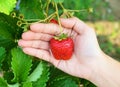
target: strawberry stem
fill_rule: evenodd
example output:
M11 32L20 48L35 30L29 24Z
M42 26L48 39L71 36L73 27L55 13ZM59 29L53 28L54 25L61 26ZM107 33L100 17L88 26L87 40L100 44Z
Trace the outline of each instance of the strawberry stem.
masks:
M44 22L51 18L52 17L58 13L55 12L53 13L49 16L43 20L37 21L40 22Z
M87 11L87 9L77 10L71 10L67 9L68 12L83 12Z
M53 13L43 20L37 19L25 19L23 20L28 22L31 21L44 22L51 18L55 15L56 15L56 12Z
M62 28L59 15L57 3L55 3L56 12L58 21L60 28L60 34L61 34L63 29Z
M60 41L68 38L68 35L64 33L63 33L58 36L56 36L53 38Z
M59 3L61 7L63 10L64 12L65 9L62 3Z
M47 0L46 12L46 16L48 16L49 7L50 3L50 0Z

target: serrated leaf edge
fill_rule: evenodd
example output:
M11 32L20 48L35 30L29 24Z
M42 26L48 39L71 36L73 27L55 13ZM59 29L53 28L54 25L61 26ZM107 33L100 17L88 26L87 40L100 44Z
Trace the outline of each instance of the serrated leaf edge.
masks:
M42 65L42 60L35 69L28 77L26 81L28 81L28 82L34 82L34 81L37 81L40 77L42 75L42 71L43 71L43 65ZM36 76L37 73L38 75ZM38 71L39 71L39 74ZM42 69L40 70L40 69ZM34 76L35 76L35 77ZM38 76L38 77L37 77Z

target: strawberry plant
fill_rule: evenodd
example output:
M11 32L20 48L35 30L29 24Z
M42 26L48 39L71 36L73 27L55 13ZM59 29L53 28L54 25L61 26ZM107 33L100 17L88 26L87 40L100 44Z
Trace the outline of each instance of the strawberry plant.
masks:
M60 18L61 17L63 17L68 18L73 16L75 12L89 11L93 11L91 9L81 10L76 10L66 9L63 4L64 0L16 0L4 0L6 1L1 0L0 3L0 87L79 87L82 81L83 80L69 75L57 69L53 66L46 62L42 60L39 60L22 52L21 47L19 47L17 43L20 38L21 38L21 34L26 31L29 30L29 25L34 22L50 23L48 22L50 22L58 24L61 27ZM71 41L71 46L69 47L73 47L73 43L71 39L72 38L65 37L65 40L69 40L70 43ZM72 54L73 48L71 48L69 55L67 58L69 59ZM59 29L62 33L62 28ZM88 85L90 82L86 81ZM66 60L64 57L62 59ZM53 39L54 42L56 40L54 39ZM67 35L61 34L65 36ZM61 39L59 36L59 40ZM93 87L93 86L94 85L90 86ZM64 38L63 36L62 39ZM51 42L52 43L52 39Z

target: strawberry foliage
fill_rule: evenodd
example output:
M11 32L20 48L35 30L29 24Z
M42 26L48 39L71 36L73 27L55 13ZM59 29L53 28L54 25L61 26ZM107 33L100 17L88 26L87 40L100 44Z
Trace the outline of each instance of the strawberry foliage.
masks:
M50 72L51 72L49 81L48 86L49 87L78 87L79 83L79 79L75 77L71 77L71 76L59 70L54 67L51 67Z
M2 78L0 78L0 86L4 87L8 87L7 84L7 82Z
M33 0L35 1L31 0L21 0L20 7L20 11L19 9L20 13L24 14L24 18L27 19L43 19L44 17L44 13L41 6L40 0ZM29 3L32 2L32 4Z
M11 64L12 70L14 74L14 76L13 81L16 82L22 82L26 81L27 78L32 65L32 58L31 60L30 56L27 55L22 52L20 48L14 48L14 50L13 48L11 52L12 56L12 60Z
M0 68L2 65L1 64L5 57L6 53L5 48L1 47L0 48Z
M6 14L9 14L13 9L14 8L17 1L15 0L0 0L0 12L2 12Z
M5 48L8 49L12 48L12 47L16 46L15 40L19 38L20 38L20 34L22 33L22 29L16 25L17 21L17 19L13 18L12 17L2 13L0 13L0 46Z
M62 3L63 3L68 0L4 0L6 1L1 0L0 3L3 5L0 5L0 87L78 87L80 84L81 79L74 77L63 72L57 69L52 65L47 62L44 61L28 55L22 52L21 48L19 47L17 43L19 39L20 39L23 32L29 29L29 25L34 22L41 22L46 23L50 22L50 20L54 18L58 20L58 23L61 27L61 24L59 20L60 16L68 18L73 16L73 13L77 12L75 11L77 10L72 10L72 12L68 9L66 9L64 8ZM16 8L15 6L16 3Z
M37 76L39 77L36 81L32 82L33 86L34 87L46 87L47 86L46 82L48 81L50 72L49 71L49 67L47 63L45 62L43 62L41 63L43 68L41 76Z

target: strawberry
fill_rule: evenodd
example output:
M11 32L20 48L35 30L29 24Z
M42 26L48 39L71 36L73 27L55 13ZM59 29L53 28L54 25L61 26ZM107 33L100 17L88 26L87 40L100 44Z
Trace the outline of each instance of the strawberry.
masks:
M58 24L58 21L54 19L52 19L51 18L50 23Z
M60 60L69 60L71 58L74 48L74 44L72 38L66 36L66 34L62 34L59 36L57 36L51 39L50 42L50 48L52 53L55 58L55 59Z

